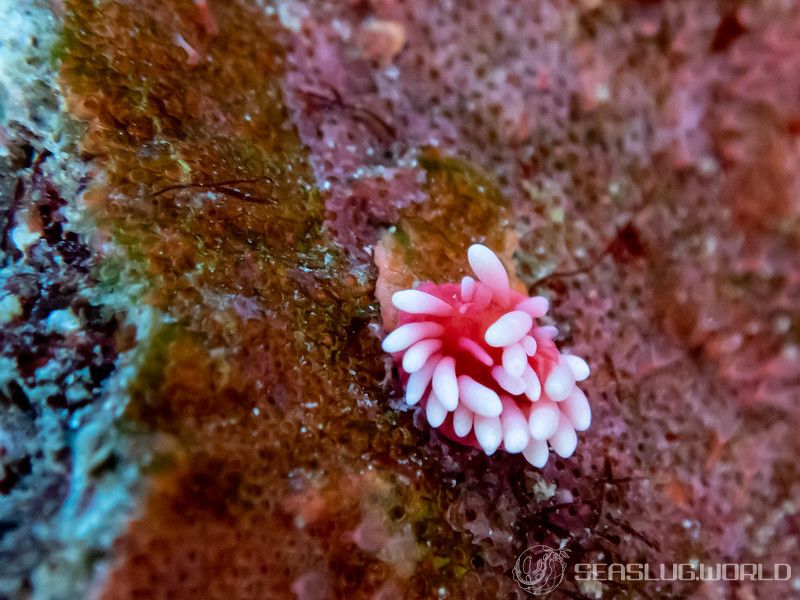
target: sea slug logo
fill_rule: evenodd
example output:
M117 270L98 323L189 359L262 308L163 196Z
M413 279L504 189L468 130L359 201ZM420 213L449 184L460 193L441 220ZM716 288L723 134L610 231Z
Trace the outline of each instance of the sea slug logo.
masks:
M729 563L707 564L693 558L690 562L669 564L660 563L652 567L646 563L574 563L574 582L601 581L627 582L632 581L789 581L792 577L792 567L787 563L777 563L770 565L758 563ZM541 544L526 549L518 558L512 570L512 577L524 591L535 596L542 596L551 593L561 584L564 578L568 553L567 549L555 549Z
M562 581L565 574L567 550L558 550L542 545L536 545L528 549L519 556L512 571L513 578L525 592L538 596L548 594L554 590Z

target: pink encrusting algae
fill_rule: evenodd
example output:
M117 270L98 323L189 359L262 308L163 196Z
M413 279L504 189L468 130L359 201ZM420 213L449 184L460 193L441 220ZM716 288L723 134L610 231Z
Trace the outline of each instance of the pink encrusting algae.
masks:
M549 457L548 445L562 458L572 456L577 444L577 431L587 430L591 420L591 410L586 396L575 384L589 377L590 367L581 357L560 353L552 340L558 330L551 326L539 326L535 320L547 314L548 302L544 297L528 297L511 289L507 271L495 253L484 245L474 244L468 249L468 261L477 278L466 276L458 283L423 283L414 289L398 291L392 297L392 303L399 311L397 327L383 341L382 348L394 356L405 390L405 402L413 407L422 401L428 423L456 442L481 448L490 456L500 447L511 454L522 453L528 462L537 467L544 467Z

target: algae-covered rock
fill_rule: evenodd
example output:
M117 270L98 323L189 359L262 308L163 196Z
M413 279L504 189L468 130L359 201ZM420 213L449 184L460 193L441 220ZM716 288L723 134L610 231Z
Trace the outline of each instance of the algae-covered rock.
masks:
M483 2L303 1L25 0L0 3L0 211L0 598L522 598L512 573L517 557L534 544L561 550L568 567L553 597L792 597L797 582L577 581L574 563L800 563L797 529L800 312L797 107L800 12L795 2L599 2L490 0ZM593 372L586 388L595 415L574 456L536 470L518 456L487 456L445 440L401 400L399 377L380 348L390 292L423 281L454 281L466 271L466 247L481 242L496 250L521 291L549 297L561 347L587 357Z

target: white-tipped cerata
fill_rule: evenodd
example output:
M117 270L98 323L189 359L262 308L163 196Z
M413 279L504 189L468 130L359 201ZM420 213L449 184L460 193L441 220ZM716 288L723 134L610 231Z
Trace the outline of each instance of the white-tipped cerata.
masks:
M557 405L551 402L543 400L533 405L528 419L529 431L532 438L540 440L545 440L554 434L558 426L561 415Z
M390 333L382 342L382 347L385 352L392 353L404 350L422 339L438 337L445 331L443 326L433 322L416 322L406 324L399 327Z
M521 343L507 345L503 350L502 359L503 368L512 376L517 378L521 377L525 369L528 364L527 359L527 355Z
M583 391L575 387L569 397L559 404L559 408L568 419L576 431L585 431L591 425L591 409L588 401Z
M553 401L561 401L568 397L575 385L575 378L573 372L566 364L559 363L553 366L545 382L544 389L545 394Z
M436 428L443 424L447 414L447 411L439 401L434 391L431 393L428 398L425 409L428 422L432 427Z
M452 357L445 357L440 360L433 373L432 380L432 386L434 391L442 406L448 411L453 411L457 408L459 394L457 377L455 371L455 359Z
M526 387L525 382L520 378L511 376L503 367L496 366L491 369L491 374L493 378L504 390L513 395L518 395L523 393Z
M534 370L528 365L522 375L522 379L526 386L524 392L527 398L533 402L538 401L541 396L541 384Z
M406 384L406 393L405 400L406 404L412 406L418 403L423 396L426 389L431 380L434 371L439 359L439 355L435 355L430 357L423 367L415 372L411 373Z
M558 335L558 329L554 326L549 325L545 325L538 328L538 333L543 336L552 340Z
M460 292L461 298L463 302L470 302L472 299L475 287L475 281L471 276L466 276L462 278L460 286Z
M474 429L476 438L479 444L487 455L491 455L498 449L503 438L503 432L501 423L499 417L488 417L476 414L474 418Z
M492 291L496 302L501 306L506 307L509 301L510 291L509 277L502 263L495 253L485 246L478 244L474 244L468 248L468 262L480 281L487 285Z
M533 466L539 468L544 467L548 460L549 455L548 443L542 440L531 439L527 447L523 451L523 455L528 462Z
M553 435L549 437L548 441L556 454L563 458L569 458L574 452L577 445L577 434L567 418L562 415L557 428Z
M528 298L519 303L515 308L515 310L520 310L528 313L531 317L536 318L542 317L547 313L549 306L549 301L545 298L541 296L536 296L534 297Z
M525 352L529 356L535 356L538 346L535 338L530 335L526 335L521 342Z
M528 445L530 438L527 419L514 400L507 396L502 396L501 400L503 404L503 411L500 416L503 433L503 444L506 451L512 454L522 452Z
M493 366L493 360L486 350L473 340L467 337L459 337L458 344L460 348L468 352L477 360L487 366Z
M537 320L548 312L550 302L542 296L527 298L511 290L509 275L499 257L482 244L469 247L468 258L476 277L464 276L459 283L423 284L417 289L407 289L393 293L392 302L400 312L401 325L384 337L382 348L396 358L401 357L401 378L405 383L405 402L412 407L423 401L425 418L431 427L448 429L455 438L472 440L490 456L500 448L512 454L522 453L530 464L540 468L547 463L550 449L563 458L575 452L578 432L588 428L592 420L591 408L585 394L575 386L591 374L588 363L578 356L557 354L556 364L551 366L551 353L557 352L551 341L559 332L553 325L539 326Z
M403 356L402 363L403 369L408 373L413 373L421 369L425 364L431 355L438 351L442 346L442 341L439 339L428 339L416 343L412 347L407 350Z
M430 294L417 290L409 289L396 292L392 297L392 302L396 308L405 312L415 314L427 314L439 316L450 316L454 311L452 306L440 299Z
M530 330L533 324L532 318L526 313L522 311L512 311L503 315L488 328L485 333L485 340L488 345L494 347L503 347L520 341Z
M589 377L590 373L590 367L584 359L578 356L572 355L562 354L561 359L567 363L574 375L576 381L583 381Z
M491 389L481 384L470 377L465 375L458 376L459 392L459 398L465 405L478 415L489 417L496 417L500 415L502 411L502 404L498 395Z
M467 406L460 402L453 414L453 425L454 433L459 437L465 437L472 430L474 414Z

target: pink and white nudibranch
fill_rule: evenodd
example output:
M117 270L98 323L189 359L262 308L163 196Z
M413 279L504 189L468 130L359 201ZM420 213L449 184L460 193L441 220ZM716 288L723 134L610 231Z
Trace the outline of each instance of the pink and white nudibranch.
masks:
M513 290L506 270L499 258L487 247L476 243L468 249L468 261L477 278L465 276L460 283L422 283L418 287L393 293L392 302L398 310L398 325L383 341L382 348L392 355L399 369L408 406L422 402L428 423L456 442L480 448L489 456L500 448L511 454L520 453L534 466L541 467L547 463L550 448L564 459L572 455L577 445L577 431L585 431L591 423L591 410L586 396L575 384L588 378L590 370L586 361L576 355L560 354L553 341L558 330L550 326L539 326L536 320L548 312L548 300L543 297L528 297Z

